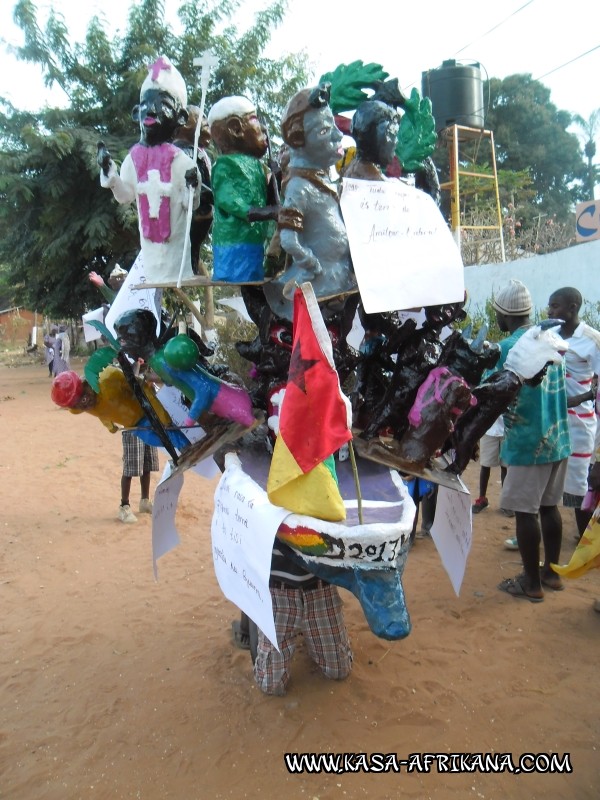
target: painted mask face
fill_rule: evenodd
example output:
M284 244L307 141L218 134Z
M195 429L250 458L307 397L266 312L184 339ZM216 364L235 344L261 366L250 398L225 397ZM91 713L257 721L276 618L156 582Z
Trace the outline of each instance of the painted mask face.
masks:
M138 106L134 108L132 115L139 123L142 143L151 146L163 143L171 140L174 131L181 123L181 109L179 105L170 94L164 91L155 89L148 89L143 95Z
M240 116L241 128L240 151L248 155L260 158L267 152L267 139L265 130L255 113L251 113L244 116Z
M86 411L92 408L96 405L98 397L93 390L88 384L84 384L82 393L80 397L73 407L82 411Z
M464 302L459 303L425 307L425 312L426 320L430 327L439 330L455 321L461 321L467 316L463 310Z
M329 106L320 109L307 111L304 117L304 133L305 143L302 150L306 157L312 161L316 166L326 169L336 163L343 153L341 145L342 133L335 124L333 115Z
M155 335L156 321L151 311L144 310L123 312L115 321L114 325L121 347L126 354L135 359L141 358L146 361L155 353Z

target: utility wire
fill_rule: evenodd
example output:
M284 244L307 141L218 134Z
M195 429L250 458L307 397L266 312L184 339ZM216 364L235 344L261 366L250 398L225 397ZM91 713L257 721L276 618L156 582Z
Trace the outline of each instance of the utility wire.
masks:
M540 81L544 78L552 74L586 56L591 53L600 48L600 45L596 45L596 46L585 52L579 55L567 62L547 72L534 80Z
M457 51L456 51L454 55L457 55L465 50L506 23L507 22L518 13L531 4L535 0L529 0L523 5L517 9L513 12L506 18L492 27L490 29L474 40Z
M472 45L491 33L495 30L503 25L513 17L532 3L535 0L529 0L513 12L506 18L495 25L486 32L468 44L467 44L454 53L455 56L462 52ZM407 89L417 82L414 80L403 88Z

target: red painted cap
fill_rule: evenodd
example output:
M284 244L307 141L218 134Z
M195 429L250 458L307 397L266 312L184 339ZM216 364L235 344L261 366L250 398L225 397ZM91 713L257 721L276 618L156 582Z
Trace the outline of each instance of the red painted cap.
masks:
M52 384L51 395L51 400L61 407L70 408L74 407L81 396L83 392L83 382L76 372L72 371L65 371L55 377Z

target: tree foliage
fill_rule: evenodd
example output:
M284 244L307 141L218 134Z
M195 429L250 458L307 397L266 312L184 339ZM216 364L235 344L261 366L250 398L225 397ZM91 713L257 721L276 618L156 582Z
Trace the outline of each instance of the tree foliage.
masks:
M490 103L485 126L494 131L498 167L512 171L528 170L535 190L533 217L542 212L565 222L572 209L573 204L582 198L582 187L585 174L585 165L577 137L567 130L574 119L569 112L557 109L550 99L550 90L540 82L533 80L529 74L515 74L501 80L492 77L489 82Z
M59 85L69 98L66 108L45 108L35 114L21 111L0 97L0 265L19 302L58 315L79 315L86 305L98 304L98 294L85 278L89 269L104 273L115 261L129 267L139 246L135 209L115 204L111 193L100 188L96 160L96 142L103 139L117 162L121 161L140 133L130 117L148 66L159 54L168 55L185 77L190 103L200 103L200 75L192 60L209 48L215 51L219 60L206 99L207 108L223 96L242 95L252 97L272 132L289 97L307 83L306 57L302 54L289 55L277 62L262 55L286 8L286 0L277 0L255 16L254 24L241 34L231 20L240 4L231 0L183 1L178 10L183 34L176 36L165 20L162 0L139 0L131 5L127 28L123 35L108 35L104 22L96 16L90 21L84 42L72 44L63 17L51 10L43 30L38 23L38 10L33 0L18 0L14 8L14 20L24 33L24 45L13 50L18 59L40 65L47 86Z

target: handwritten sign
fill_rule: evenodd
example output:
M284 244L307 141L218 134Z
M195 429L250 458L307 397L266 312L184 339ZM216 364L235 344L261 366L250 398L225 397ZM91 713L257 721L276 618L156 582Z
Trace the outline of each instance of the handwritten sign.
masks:
M101 338L101 332L88 323L92 321L104 322L105 307L101 307L82 315L84 339L87 343Z
M269 578L273 544L278 527L290 511L271 505L265 491L243 472L240 461L235 454L226 454L225 469L215 493L215 507L211 528L214 567L218 582L225 596L245 612L257 625L278 650L269 585Z
M396 179L385 181L371 181L343 179L341 207L347 231L354 268L365 310L372 313L462 301L464 295L463 265L459 250L445 221L435 203L429 195Z
M180 539L175 524L175 516L180 492L183 485L183 474L181 473L171 478L172 462L167 462L164 471L155 493L153 502L152 539L153 563L155 579L158 579L157 560L175 547L179 545Z
M114 322L123 312L135 309L146 309L152 311L157 320L157 335L160 329L160 304L162 296L162 290L154 288L144 289L136 289L132 287L146 282L144 266L140 253L131 268L125 280L107 313L105 323L109 330L114 334Z
M435 517L431 532L435 544L445 569L448 574L456 595L459 596L461 586L472 541L471 497L465 486L465 493L449 489L440 485L438 491Z

